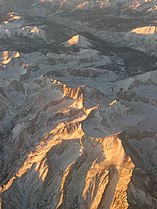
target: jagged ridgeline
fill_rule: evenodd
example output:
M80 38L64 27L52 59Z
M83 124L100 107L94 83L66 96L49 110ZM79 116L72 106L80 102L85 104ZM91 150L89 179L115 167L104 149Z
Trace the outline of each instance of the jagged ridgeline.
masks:
M9 153L5 163L11 168L2 176L3 184L1 188L2 196L2 203L5 208L15 207L20 202L20 207L24 208L29 207L29 208L38 207L42 208L49 207L58 208L81 207L96 208L100 205L105 205L108 207L112 204L114 209L116 205L113 200L118 197L123 200L119 205L123 205L125 209L128 207L126 190L131 176L134 165L130 158L125 152L123 148L122 143L116 134L102 138L96 138L92 136L95 132L91 130L91 136L86 134L86 124L84 131L83 123L91 113L94 114L98 111L98 106L88 108L84 106L84 95L87 89L81 88L72 88L58 81L45 78L36 80L31 88L32 94L36 88L36 94L39 94L36 98L38 105L36 104L34 108L39 108L39 111L26 123L16 125L8 136L11 141L5 149ZM50 101L44 102L41 108L41 99L39 95L43 95L44 91L51 97ZM19 155L23 156L19 162L19 157L14 157L17 150ZM25 150L23 154L20 151ZM52 130L49 129L54 126Z
M157 57L156 1L125 1L115 1L57 0L50 1L0 0L0 194L0 205L2 209L157 209L157 169L156 165L157 147Z

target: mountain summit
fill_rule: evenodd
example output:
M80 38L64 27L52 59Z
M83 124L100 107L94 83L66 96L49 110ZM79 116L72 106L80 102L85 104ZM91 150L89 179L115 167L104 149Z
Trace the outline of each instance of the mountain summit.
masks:
M75 46L76 47L83 48L87 48L91 46L91 44L88 40L88 39L83 36L79 35L76 35L74 36L68 40L68 41L63 44L63 46L68 47Z
M157 41L156 0L151 0L87 0L0 0L0 151L0 208L5 209L157 209L157 69Z

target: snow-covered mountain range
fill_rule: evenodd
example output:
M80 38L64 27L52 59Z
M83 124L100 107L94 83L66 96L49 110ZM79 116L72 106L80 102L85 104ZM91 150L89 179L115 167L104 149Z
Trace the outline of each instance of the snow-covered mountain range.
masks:
M157 149L157 60L156 55L157 51L156 1L85 1L81 0L53 1L14 1L1 1L0 38L0 171L0 206L4 209L126 209L157 209L157 167L156 163Z

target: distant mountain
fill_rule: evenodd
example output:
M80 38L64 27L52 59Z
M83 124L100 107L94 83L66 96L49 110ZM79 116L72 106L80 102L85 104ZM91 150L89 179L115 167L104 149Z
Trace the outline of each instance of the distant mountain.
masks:
M157 209L157 68L157 38L156 1L117 1L53 0L49 1L45 0L0 0L0 208L5 209Z
M129 9L141 11L139 10L145 10L148 12L152 12L156 10L156 0L145 1L143 0L109 0L111 1L105 0L59 0L55 1L49 0L41 0L41 3L45 3L48 2L52 5L54 6L58 6L61 9L66 9L70 10L75 9L82 9L101 8L113 8L121 10Z
M112 13L115 10L116 13L122 13L126 11L126 10L139 11L137 12L145 11L145 13L156 14L157 9L156 4L156 0L151 0L147 1L143 0L96 0L28 0L26 4L26 0L15 0L14 2L10 0L0 0L0 4L3 9L1 8L1 12L5 9L11 10L16 9L14 10L21 9L29 9L32 7L43 5L48 4L46 5L51 5L51 7L57 10L86 10L96 8L109 9L113 8Z
M62 44L62 46L67 47L72 47L73 46L81 48L87 48L91 46L91 43L87 40L88 39L80 35L76 35L71 38L66 42Z

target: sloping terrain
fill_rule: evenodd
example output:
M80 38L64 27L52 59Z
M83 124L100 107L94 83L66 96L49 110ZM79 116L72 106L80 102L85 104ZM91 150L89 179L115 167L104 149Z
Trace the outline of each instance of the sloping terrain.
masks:
M141 1L125 3L124 8L119 7L122 15L114 18L109 15L102 16L103 12L109 10L121 3L109 2L107 8L104 0L95 2L89 1L65 1L33 2L24 9L24 5L19 4L19 12L15 10L5 14L1 19L0 26L0 140L0 190L1 194L0 204L3 209L119 209L157 209L157 175L156 171L157 139L157 71L156 66L157 60L155 54L156 26L149 24L154 21L155 1L145 2ZM138 13L142 14L146 9L146 13L153 12L147 25L143 25L142 18L138 17ZM5 5L4 12L9 8L11 1L4 2L0 1L1 5ZM90 20L91 12L97 13L96 17ZM143 42L142 48L137 44L138 40ZM113 23L114 19L119 23L116 27ZM104 23L106 28L101 31ZM59 12L58 8L65 10ZM108 34L104 32L109 29ZM102 20L107 20L105 24Z

